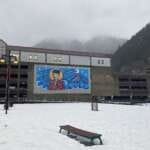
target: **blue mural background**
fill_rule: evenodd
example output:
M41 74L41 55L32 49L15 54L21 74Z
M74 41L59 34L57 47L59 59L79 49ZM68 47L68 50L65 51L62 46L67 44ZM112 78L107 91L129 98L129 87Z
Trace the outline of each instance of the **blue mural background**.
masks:
M61 71L63 76L62 78L64 85L64 89L62 90L70 90L79 89L90 90L90 69L87 67L81 67L59 66L41 65L35 65L35 81L36 86L41 87L43 90L50 91L49 86L51 80L50 77L50 72L53 70L59 70Z

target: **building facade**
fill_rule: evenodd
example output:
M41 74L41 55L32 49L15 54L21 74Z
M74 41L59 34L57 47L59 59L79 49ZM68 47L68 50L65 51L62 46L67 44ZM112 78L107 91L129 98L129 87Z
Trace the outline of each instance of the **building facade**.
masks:
M28 47L7 45L4 41L0 40L0 99L4 100L6 96L6 80L9 76L9 95L10 99L20 102L23 101L89 101L92 95L102 96L113 95L118 95L119 90L118 88L116 75L114 75L111 69L111 55L107 54L94 53L60 50L47 49ZM7 59L8 53L11 57L10 58L9 75L8 72L8 57Z
M130 101L132 97L134 99L139 99L143 100L150 96L150 79L149 74L142 75L125 74L113 73L111 66L111 57L113 56L108 54L94 53L73 51L59 50L36 48L32 47L14 46L6 44L7 43L0 39L0 102L4 102L8 94L9 100L15 102L42 102L77 101L91 101L92 94L100 97L104 97L108 103L108 101Z

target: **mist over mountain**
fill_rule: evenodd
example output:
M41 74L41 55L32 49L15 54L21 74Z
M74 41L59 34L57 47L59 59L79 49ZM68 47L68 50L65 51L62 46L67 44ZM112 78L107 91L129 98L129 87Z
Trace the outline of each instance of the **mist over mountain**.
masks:
M121 46L126 42L126 39L124 39L108 36L98 36L86 41L74 40L61 40L47 39L43 40L35 45L33 46L40 48L58 49L67 50L80 51L97 52L104 53L108 53L112 54Z
M115 71L116 70L118 72L124 72L141 73L143 72L144 74L144 67L148 65L149 67L150 63L150 24L147 24L146 26L137 33L129 40L117 50L113 56L112 61L112 65Z

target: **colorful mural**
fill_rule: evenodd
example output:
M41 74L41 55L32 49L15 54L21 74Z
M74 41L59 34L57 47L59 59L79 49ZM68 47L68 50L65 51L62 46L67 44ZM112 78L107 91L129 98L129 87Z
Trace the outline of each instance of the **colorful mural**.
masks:
M84 93L90 92L91 87L90 82L90 68L86 67L79 67L63 66L59 66L41 65L35 65L34 71L35 73L35 89L38 88L38 90L35 90L42 93L43 92L50 93L55 92L55 93L59 92L64 93L69 91L71 92L78 91L78 93Z

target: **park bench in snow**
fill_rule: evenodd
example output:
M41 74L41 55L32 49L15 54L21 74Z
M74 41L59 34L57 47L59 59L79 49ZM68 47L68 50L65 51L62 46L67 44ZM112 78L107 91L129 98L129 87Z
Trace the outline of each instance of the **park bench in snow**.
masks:
M98 144L102 145L103 143L101 137L103 135L95 133L94 133L80 129L69 125L63 125L65 126L60 126L60 128L59 132L62 133L62 131L65 131L65 134L70 137L73 138L77 139L79 141L84 144L89 146L92 145Z

